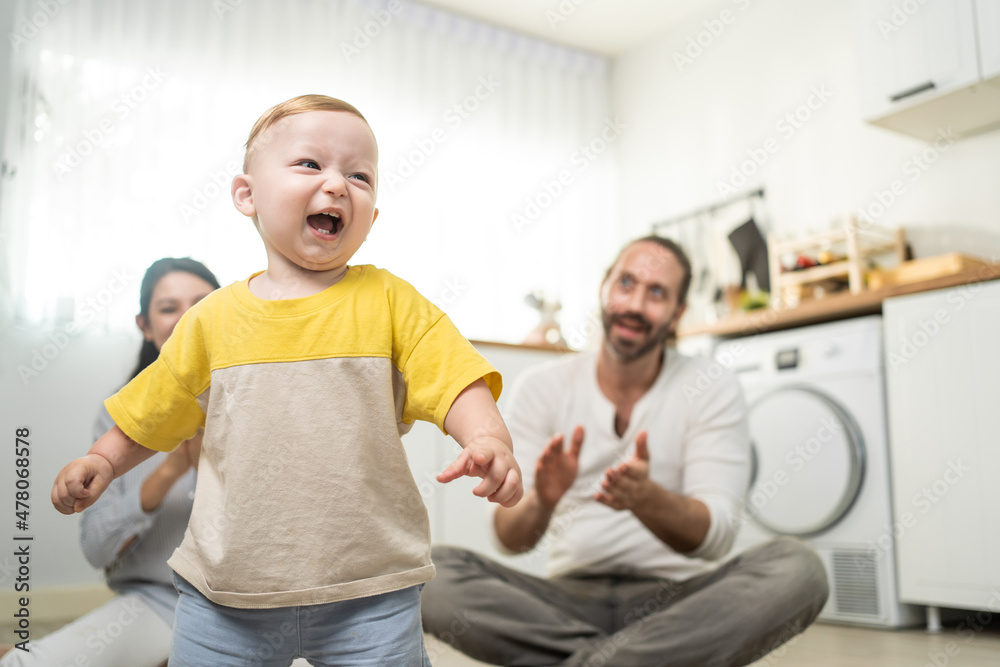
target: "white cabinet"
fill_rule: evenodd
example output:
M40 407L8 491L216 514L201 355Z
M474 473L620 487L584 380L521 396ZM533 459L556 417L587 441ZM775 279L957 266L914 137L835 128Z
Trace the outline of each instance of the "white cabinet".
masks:
M863 78L863 112L865 116L876 117L895 110L898 104L935 96L976 82L979 78L976 47L974 12L972 0L930 0L908 3L897 0L865 0L858 9L859 30L868 50L861 62L869 74ZM909 14L903 7L912 8Z
M977 26L977 36L980 49L980 58L983 78L988 79L1000 76L1000 0L976 0L975 7Z
M509 566L536 575L543 575L547 558L542 548L519 556L509 556L501 553L494 542L492 527L493 505L484 499L473 495L472 490L480 480L472 478L460 478L448 484L439 484L435 478L462 450L451 437L445 436L433 425L419 421L403 439L413 474L428 511L430 519L432 543L447 544L468 548ZM565 353L514 346L486 343L476 343L477 350L503 375L504 389L498 404L502 412L510 390L518 376L525 370L533 366L556 358Z
M893 495L893 532L896 536L900 598L906 602L967 609L996 610L1000 607L1000 536L997 519L1000 508L1000 396L1000 347L997 343L1000 330L1000 280L886 300L883 307Z
M862 116L871 123L926 140L934 140L950 127L952 132L962 135L1000 126L1000 70L996 61L1000 56L1000 0L854 0L854 14Z

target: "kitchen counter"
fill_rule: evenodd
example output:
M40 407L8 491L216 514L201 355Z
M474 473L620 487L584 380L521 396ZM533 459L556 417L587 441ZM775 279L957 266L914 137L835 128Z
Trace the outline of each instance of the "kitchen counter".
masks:
M524 350L548 352L571 352L572 350L566 347L517 343L509 343L493 341L477 340L469 340L476 347L483 345L514 350Z
M937 278L901 285L895 285L876 290L866 290L854 295L846 292L831 294L821 298L804 301L794 308L779 311L768 309L763 309L741 313L711 324L683 326L678 330L678 336L710 335L722 337L737 337L872 314L881 313L882 303L886 298L927 291L957 287L991 280L1000 279L1000 264L992 264L978 268Z

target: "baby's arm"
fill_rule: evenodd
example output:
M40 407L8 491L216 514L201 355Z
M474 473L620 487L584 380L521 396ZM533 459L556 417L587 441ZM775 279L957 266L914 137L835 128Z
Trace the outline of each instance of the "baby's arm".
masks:
M453 403L445 419L444 427L464 449L456 460L436 477L439 482L446 483L462 476L481 476L483 480L472 492L507 507L515 505L523 494L520 469L514 457L511 437L489 389L484 380L479 379L462 391Z
M96 501L114 478L118 477L155 454L154 450L146 448L132 440L116 425L94 443L87 455L71 462L61 470L56 479L52 490L51 499L57 511L66 514L81 512Z

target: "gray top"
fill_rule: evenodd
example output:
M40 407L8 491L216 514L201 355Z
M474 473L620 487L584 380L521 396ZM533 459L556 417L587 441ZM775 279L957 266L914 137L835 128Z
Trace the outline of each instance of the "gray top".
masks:
M107 585L118 593L138 593L168 624L173 625L177 594L172 583L172 571L166 561L183 539L193 504L196 474L192 469L174 484L159 507L149 514L141 509L140 492L143 482L168 454L158 453L113 481L99 500L81 515L81 546L88 561L95 567L105 569ZM94 442L115 424L102 406L94 427ZM138 537L125 552L119 555L122 545L134 536Z

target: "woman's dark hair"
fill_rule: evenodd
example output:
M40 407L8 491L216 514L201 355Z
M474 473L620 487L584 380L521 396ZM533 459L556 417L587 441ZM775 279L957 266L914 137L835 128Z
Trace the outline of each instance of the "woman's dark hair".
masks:
M162 277L170 273L180 271L192 274L204 280L217 290L221 286L213 273L201 263L190 258L163 258L156 261L147 269L140 287L140 314L148 324L151 300L156 286ZM135 377L158 357L159 352L152 341L144 340L140 350L138 363L132 374L130 379Z

